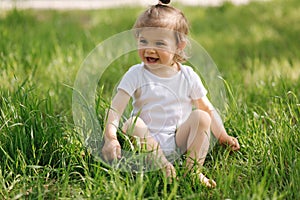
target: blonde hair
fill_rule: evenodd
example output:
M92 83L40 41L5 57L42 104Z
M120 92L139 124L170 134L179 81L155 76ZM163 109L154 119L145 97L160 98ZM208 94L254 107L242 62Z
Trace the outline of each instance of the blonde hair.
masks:
M182 12L178 9L168 5L160 4L160 3L152 6L142 13L137 19L133 27L133 28L137 29L136 32L136 36L140 35L138 29L152 27L169 29L175 32L175 36L178 44L181 42L187 43L187 36L189 32L189 27L188 22L186 18ZM183 49L175 54L174 60L178 62L182 62L186 61L187 57Z

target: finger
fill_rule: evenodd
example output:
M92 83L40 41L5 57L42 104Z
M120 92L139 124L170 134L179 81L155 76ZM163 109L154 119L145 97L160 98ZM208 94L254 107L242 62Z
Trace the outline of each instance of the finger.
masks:
M116 148L117 147L113 148L110 155L111 155L111 160L113 160L117 158L116 152Z
M107 161L107 157L105 149L103 147L102 151L102 155L104 160Z
M107 161L107 158L105 154L103 154L103 157L104 161Z
M231 148L234 150L236 147L236 142L234 138L231 138L230 143Z
M119 160L121 157L121 149L119 145L117 148L116 146L116 156Z
M234 138L236 150L237 149L241 148L240 147L237 139L235 138Z
M115 146L117 147L114 147L111 154L111 158L114 159L120 159L121 157L121 150L120 146Z
M108 154L103 154L103 157L105 161L109 161L109 159L107 155Z
M240 148L240 146L237 140L236 143L236 150L239 150Z
M103 156L105 160L105 161L109 162L114 159L114 151L112 150L106 150L106 151L102 153L104 153Z
M237 139L235 138L233 138L234 145L232 145L232 149L234 150L238 150L240 147Z

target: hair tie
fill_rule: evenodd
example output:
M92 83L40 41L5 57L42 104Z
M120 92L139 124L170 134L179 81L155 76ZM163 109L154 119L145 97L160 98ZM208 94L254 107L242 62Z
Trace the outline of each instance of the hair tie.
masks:
M159 4L169 4L171 0L159 0Z

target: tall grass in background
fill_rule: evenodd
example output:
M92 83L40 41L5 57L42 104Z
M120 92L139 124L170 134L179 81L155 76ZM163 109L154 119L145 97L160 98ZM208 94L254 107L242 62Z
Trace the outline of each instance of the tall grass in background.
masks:
M205 188L191 177L181 178L169 186L161 171L146 173L129 173L119 172L109 168L93 158L80 142L72 120L71 104L72 100L72 86L77 72L84 59L95 46L108 37L131 28L137 15L144 8L126 8L92 11L51 11L21 10L1 11L0 16L0 167L0 199L54 199L58 198L125 199L285 199L300 199L299 121L300 113L300 68L299 59L300 51L299 0L254 3L237 7L227 3L220 7L208 8L177 6L185 12L191 24L191 37L203 45L216 63L224 78L228 96L228 109L224 120L227 131L238 138L242 149L234 154L219 146L215 146L209 155L203 169L207 175L217 181L218 187L212 190ZM108 67L99 86L99 95L96 99L101 125L105 116L105 109L116 84L127 69L139 60L134 52L118 59ZM179 176L185 172L178 164L177 171Z

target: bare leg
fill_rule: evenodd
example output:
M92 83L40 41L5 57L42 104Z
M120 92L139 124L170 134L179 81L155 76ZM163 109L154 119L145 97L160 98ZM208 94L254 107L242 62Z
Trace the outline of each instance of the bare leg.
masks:
M159 145L159 144L149 133L149 131L146 124L145 124L143 120L137 117L131 117L131 118L127 120L124 124L122 128L123 132L130 135L139 137L141 141L141 143L146 145L146 147L147 151L152 152L153 152L154 157L159 159L158 160L159 164L165 169L166 176L169 178L175 178L176 176L175 168L173 166L166 158L162 150Z
M195 165L196 169L196 174L201 182L208 187L215 187L216 183L212 180L210 180L203 175L200 171L201 167L202 167L209 149L210 131L210 127L211 119L209 115L205 112L200 110L194 110L189 117L186 122L183 123L178 129L176 135L176 143L181 149L187 153L187 167L189 172L192 172L192 169Z

